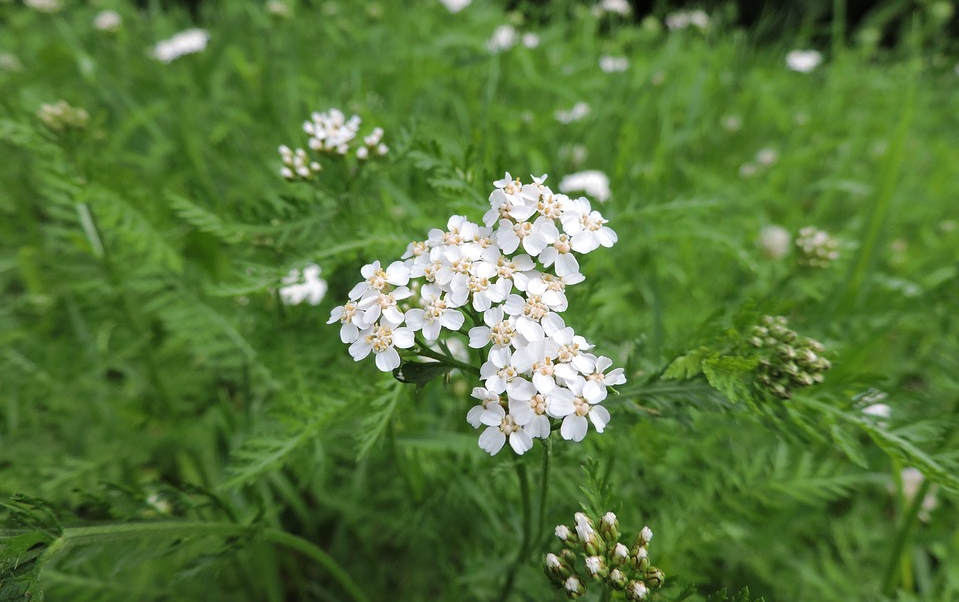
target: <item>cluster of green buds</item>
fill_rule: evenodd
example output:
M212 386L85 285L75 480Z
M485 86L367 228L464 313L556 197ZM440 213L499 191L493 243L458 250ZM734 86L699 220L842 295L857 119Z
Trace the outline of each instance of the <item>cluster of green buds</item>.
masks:
M648 556L648 547L653 535L648 526L640 530L631 548L620 542L619 522L614 513L608 511L598 522L598 528L594 521L583 513L576 513L574 529L562 524L556 527L555 534L562 542L564 547L559 554L550 553L545 556L545 573L556 586L563 589L569 598L576 599L585 594L588 583L598 583L608 592L622 592L626 600L634 601L645 599L651 590L662 586L665 578L663 571L651 565Z
M796 262L802 267L823 268L839 258L839 244L837 240L824 231L808 226L799 230L795 242L798 253Z
M50 129L56 131L62 131L70 129L82 129L86 127L89 120L89 115L85 109L72 106L65 101L61 100L52 104L43 103L40 107L37 114L41 121Z
M752 346L758 349L761 355L759 362L757 379L758 383L780 398L789 399L793 389L820 383L824 380L824 373L831 368L831 363L822 356L824 349L821 343L808 337L802 337L786 326L787 322L783 316L764 316L760 324L753 327L749 341Z

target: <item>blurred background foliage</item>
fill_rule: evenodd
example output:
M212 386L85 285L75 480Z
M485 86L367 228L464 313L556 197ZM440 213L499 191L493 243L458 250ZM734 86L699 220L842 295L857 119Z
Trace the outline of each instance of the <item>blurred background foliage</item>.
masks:
M630 382L607 404L614 417L608 432L577 445L556 445L546 524L567 521L584 501L582 463L591 457L614 486L610 504L627 531L650 525L656 535L651 553L668 577L667 600L693 582L696 600L723 588L773 600L948 600L959 595L956 434L959 361L959 213L959 101L954 6L949 2L797 3L781 10L730 4L709 8L709 27L667 30L662 19L679 7L636 4L631 17L595 13L583 2L482 2L452 14L439 2L289 2L280 14L257 2L123 3L75 2L50 15L16 2L0 2L0 70L0 491L4 498L0 598L181 600L495 599L520 544L516 462L538 469L542 447L521 458L483 454L464 418L473 381L459 375L416 392L350 357L326 317L345 299L363 263L392 260L455 212L479 220L493 181L504 174L550 173L550 183L581 169L604 170L614 193L601 209L621 240L581 261L586 282L572 291L567 320L627 370ZM667 366L698 348L721 354L762 314L788 316L791 328L823 342L834 367L823 384L781 400L738 398L714 379L661 379ZM329 164L313 185L279 178L278 144L303 145L300 124L312 111L339 107L385 129L390 155L375 164ZM825 270L800 269L791 255L772 259L756 241L769 225L824 228L840 241L841 259ZM330 288L319 306L281 304L277 290L288 270L319 264ZM193 25L211 32L207 50L165 64L149 56L153 44ZM511 600L562 599L540 574L545 538L522 565ZM36 116L40 105L62 99L89 112L86 128L54 131ZM504 22L539 39L491 54L486 41ZM811 46L825 54L824 64L809 74L786 69L786 51ZM921 513L900 471L913 465L927 477L914 498L933 495L937 506ZM170 523L180 531L81 531L106 525ZM109 7L124 18L115 34L95 29L93 16ZM604 54L628 58L626 71L606 74L597 63ZM555 116L582 101L591 109L582 120L561 124ZM878 399L892 408L885 421L861 413Z

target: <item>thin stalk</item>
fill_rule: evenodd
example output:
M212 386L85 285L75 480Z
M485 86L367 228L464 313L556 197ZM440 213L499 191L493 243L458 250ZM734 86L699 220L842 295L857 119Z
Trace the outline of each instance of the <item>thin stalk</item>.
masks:
M479 375L479 369L473 365L463 362L452 357L435 351L429 348L425 344L420 343L416 352L419 355L434 359L446 364L457 368L465 372Z
M895 592L901 573L900 568L902 564L907 545L911 542L922 506L931 484L929 480L924 480L904 513L889 557L885 566L882 592L884 596L892 597Z
M208 535L232 537L248 534L258 535L268 542L300 552L324 568L339 584L355 602L369 602L368 598L347 573L327 552L305 539L274 528L261 529L230 523L165 521L152 523L129 523L90 527L65 528L61 534L44 552L38 561L38 571L42 571L59 553L67 549L70 545L99 543L127 539L134 539L146 536L186 537Z
M513 589L519 567L525 560L529 553L530 537L532 529L531 518L531 502L527 471L524 463L519 462L516 466L522 501L523 534L520 548L516 558L510 568L502 589L496 600L500 602L505 602Z
M539 527L536 540L541 542L546 531L546 505L551 467L552 445L552 437L547 437L544 441L544 448L543 469L540 484L539 515Z

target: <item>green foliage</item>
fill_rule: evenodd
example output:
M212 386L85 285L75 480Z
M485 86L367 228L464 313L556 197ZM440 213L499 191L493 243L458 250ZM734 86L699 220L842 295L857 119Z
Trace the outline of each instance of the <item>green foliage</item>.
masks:
M395 2L289 2L290 18L267 12L265 3L203 2L196 15L154 4L111 3L125 23L114 35L92 26L101 3L70 3L58 14L44 14L20 2L0 2L0 53L15 53L20 70L0 59L0 600L436 600L547 599L556 593L539 572L552 528L582 508L594 517L615 510L626 532L652 528L657 562L669 577L663 600L946 600L958 597L959 412L959 227L955 211L959 99L941 3L882 2L846 39L837 33L822 65L807 75L784 68L785 53L821 38L811 20L794 40L763 47L716 12L707 31L658 27L591 13L593 3L551 2L522 16L478 0L456 14L432 0L411 7ZM393 377L352 359L327 316L346 299L364 263L392 260L455 214L481 219L493 179L547 173L555 190L564 176L589 168L608 174L612 195L599 209L620 238L614 247L581 259L585 283L571 288L568 321L626 372L628 382L602 402L613 416L604 433L578 444L537 445L522 457L483 454L465 417L477 377L462 366L406 362ZM311 183L280 178L278 145L303 146L302 120L332 106L383 128L390 153L376 161L329 157ZM822 341L832 365L823 382L778 399L755 384L759 358L748 344L749 331L763 315L782 315L797 333ZM823 269L800 268L794 249L775 253L757 241L770 225L820 228L839 240L839 260ZM329 288L318 306L285 304L280 291L289 272L316 263ZM154 43L194 25L211 31L208 48L165 65L149 56ZM89 111L87 128L53 130L38 118L39 105L62 100ZM492 55L486 45L495 28L507 22L541 40ZM899 48L883 48L869 38L906 11L915 11ZM583 100L591 106L583 120L560 124L555 116ZM603 55L627 57L627 71L606 74L596 66Z

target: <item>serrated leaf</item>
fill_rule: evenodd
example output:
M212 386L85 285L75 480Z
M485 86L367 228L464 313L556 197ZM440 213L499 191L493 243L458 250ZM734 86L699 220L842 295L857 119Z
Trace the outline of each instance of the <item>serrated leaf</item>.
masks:
M753 370L757 364L757 359L738 356L731 356L712 354L702 362L702 370L711 386L725 395L733 402L742 401L751 401L750 378Z
M670 380L682 380L692 378L702 373L702 363L708 352L708 348L702 347L686 354L678 357L671 362L663 374L663 379Z

